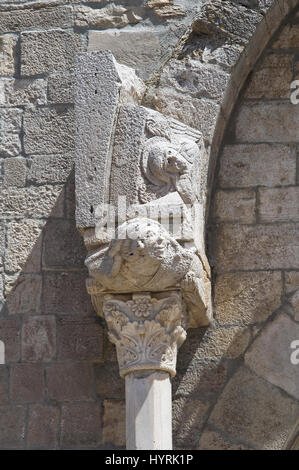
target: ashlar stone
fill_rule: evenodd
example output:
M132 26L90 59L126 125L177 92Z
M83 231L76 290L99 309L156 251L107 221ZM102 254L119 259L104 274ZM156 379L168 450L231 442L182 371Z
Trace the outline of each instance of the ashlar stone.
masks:
M144 10L140 7L130 8L120 5L115 5L114 3L110 3L105 7L98 10L83 6L75 7L75 23L77 27L106 29L109 28L120 28L132 24L138 24L142 19L142 14L144 14Z
M34 80L30 79L2 79L0 82L0 106L11 107L15 106L36 105L42 105L46 104L47 100L47 84L46 80L42 79L38 79Z
M298 127L299 111L299 107L292 104L293 103L278 102L272 103L257 103L246 106L242 106L237 117L236 124L236 138L238 142L265 142L286 143L299 141Z
M43 223L29 220L27 221L16 221L12 222L8 225L7 240L6 261L5 266L7 271L13 273L22 269L28 272L40 272L41 254L41 234L43 226Z
M0 76L13 76L15 69L15 49L17 41L17 37L12 34L6 34L0 36Z
M266 449L273 450L282 449L297 420L299 415L299 408L298 401L288 396L268 382L258 377L246 368L243 367L237 371L225 388L210 417L209 422L227 435L230 439L238 439L245 443L250 447L257 449Z
M75 54L80 51L82 45L80 36L76 34L60 29L51 29L51 30L27 32L21 33L21 72L22 76L31 76L39 74L58 72L73 69Z
M102 444L112 444L118 447L121 446L125 446L126 429L125 422L125 402L118 400L105 400L104 403L103 429L102 438Z
M16 156L20 154L21 150L21 145L20 136L22 116L23 111L17 108L5 109L0 109L0 155L7 157Z
M61 8L49 8L14 10L5 12L1 12L0 27L0 32L7 32L22 31L34 28L45 28L61 26L62 27L72 27L72 9L69 7L63 7Z
M222 243L214 247L214 254L218 272L247 270L290 269L298 269L299 265L299 248L298 239L299 235L298 228L296 223L281 223L279 224L259 224L255 226L227 224L218 227L215 234L218 240L221 239Z
M246 364L258 375L275 385L284 390L290 395L299 400L299 369L298 365L292 363L291 359L291 355L293 351L291 347L292 342L299 339L299 324L291 320L286 314L282 314L264 328L259 334L257 338L246 353L245 360Z
M26 153L31 155L52 154L70 152L74 150L74 119L73 110L69 107L65 106L57 108L38 108L26 109L24 116L24 148Z
M4 177L3 184L4 188L13 187L24 187L26 182L27 168L26 160L22 157L12 157L14 158L5 159L3 164L4 170Z
M241 272L218 275L215 280L215 295L214 299L215 305L215 316L218 322L225 325L240 324L246 325L264 322L280 305L282 292L282 277L280 272L265 272L260 271L247 273Z

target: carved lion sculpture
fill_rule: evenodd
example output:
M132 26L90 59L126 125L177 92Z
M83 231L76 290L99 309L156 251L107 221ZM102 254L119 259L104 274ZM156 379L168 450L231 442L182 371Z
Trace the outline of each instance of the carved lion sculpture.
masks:
M165 138L159 137L152 137L147 142L144 148L142 158L142 165L144 176L149 183L148 188L157 198L174 191L178 191L185 203L192 203L196 199L197 191L193 181L194 172L197 173L195 169L199 149L196 143L189 140L182 141L180 144L173 144Z

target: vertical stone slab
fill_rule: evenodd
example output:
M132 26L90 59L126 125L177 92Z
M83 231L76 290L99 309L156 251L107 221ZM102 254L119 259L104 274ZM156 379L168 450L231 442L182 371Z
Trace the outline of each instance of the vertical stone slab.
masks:
M97 206L108 201L109 193L109 184L111 160L111 145L118 109L120 87L121 83L112 54L108 52L94 52L88 54L84 53L77 55L75 71L75 106L76 140L76 220L78 228L94 226L94 217Z

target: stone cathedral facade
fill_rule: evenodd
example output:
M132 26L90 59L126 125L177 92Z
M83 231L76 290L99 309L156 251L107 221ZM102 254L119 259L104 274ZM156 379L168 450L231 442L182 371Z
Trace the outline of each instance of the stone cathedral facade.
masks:
M249 449L299 449L299 0L4 0L0 0L0 449L124 449L126 445L125 416L125 377L133 370L155 369L172 377L172 425L174 449L224 450ZM178 205L187 219L186 232L175 237L161 226L161 220L144 225L144 218L126 217L119 230L141 230L142 243L106 239L96 233L94 220L99 203L108 202L118 206L118 195L125 195L136 210L149 210L161 201ZM149 330L160 332L158 344L151 342L145 355L136 346ZM200 207L191 235L186 207Z

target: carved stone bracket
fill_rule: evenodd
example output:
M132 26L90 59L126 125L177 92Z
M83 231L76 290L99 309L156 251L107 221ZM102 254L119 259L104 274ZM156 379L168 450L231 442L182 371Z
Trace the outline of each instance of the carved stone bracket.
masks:
M186 338L186 321L180 292L169 292L166 297L160 299L147 293L134 293L131 300L121 300L111 295L105 295L103 305L103 315L107 323L110 340L116 345L120 374L123 378L127 373L139 370L159 370L169 372L172 377L176 374L176 366L177 350Z
M168 421L171 416L171 401L169 377L175 376L177 351L185 339L187 327L207 326L212 318L211 301L210 270L205 251L205 209L207 190L207 155L201 132L169 117L140 105L145 86L132 69L118 64L109 51L78 54L75 70L76 78L75 110L76 115L76 222L88 251L86 263L89 273L87 288L97 313L106 319L110 339L116 346L121 377L126 377L128 396L129 435L132 435L132 422L137 419L134 448L145 433L136 430L138 419L148 420L147 410L152 402L161 401L159 409L167 410ZM164 429L161 416L152 426L152 443L139 445L156 445L156 429ZM148 404L136 417L136 410L140 405L138 395L139 391ZM162 439L159 445L171 445L171 426L168 422L166 440ZM167 407L163 401L163 396L167 397ZM160 390L158 399L155 393Z

